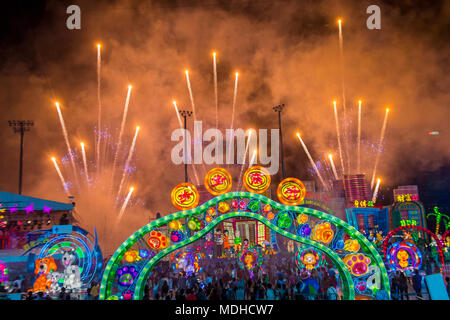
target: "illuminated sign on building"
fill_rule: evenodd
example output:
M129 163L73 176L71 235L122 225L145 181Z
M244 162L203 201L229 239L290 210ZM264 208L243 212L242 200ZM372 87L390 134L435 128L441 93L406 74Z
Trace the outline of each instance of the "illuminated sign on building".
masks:
M374 207L374 202L372 201L360 200L362 201L355 200L353 203L353 207L358 208L370 207Z
M417 226L418 224L416 220L401 220L400 222L401 226L411 225L413 226Z
M395 197L396 202L403 202L418 201L418 197L417 195L407 194L400 194Z

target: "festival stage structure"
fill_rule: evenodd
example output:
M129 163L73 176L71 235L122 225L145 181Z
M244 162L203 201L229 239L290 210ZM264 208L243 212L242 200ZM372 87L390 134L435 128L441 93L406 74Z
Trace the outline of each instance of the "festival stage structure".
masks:
M270 176L265 168L258 166L252 166L244 173L243 183L248 192L230 192L232 180L226 169L216 168L209 171L205 180L207 189L215 194L214 198L198 206L199 196L195 186L189 183L181 183L172 190L172 202L180 211L163 217L143 226L122 243L107 263L103 274L100 291L100 299L120 300L143 299L145 283L156 264L165 257L171 254L179 255L183 250L190 254L193 263L202 258L193 256L192 248L188 246L199 240L208 239L218 225L233 218L242 217L260 222L277 234L301 244L301 248L296 254L298 267L307 270L311 270L324 264L325 257L337 268L342 283L343 299L351 300L363 297L375 298L377 291L385 291L389 297L390 291L389 277L382 258L373 244L362 234L352 226L334 216L321 211L302 206L305 195L305 187L301 181L295 178L287 178L280 183L277 190L279 203L260 194L270 187ZM239 265L250 272L255 272L264 258L255 246L242 247L238 255Z

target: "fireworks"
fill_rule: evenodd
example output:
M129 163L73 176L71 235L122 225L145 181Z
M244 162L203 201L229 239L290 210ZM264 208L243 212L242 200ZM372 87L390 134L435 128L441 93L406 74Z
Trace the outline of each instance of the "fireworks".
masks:
M116 223L119 223L125 211L127 205L129 201L134 190L134 187L130 187L128 194L126 197L124 202L121 208L118 216L117 219Z
M60 177L63 187L63 188L68 196L70 196L70 194L67 187L67 184L57 163L55 157L52 157L51 159L54 164L54 165L59 177Z
M101 168L100 167L100 152L101 132L102 128L101 119L102 112L101 103L101 53L101 45L97 43L97 89L98 111L98 117L97 134L98 134L96 150L96 159L97 169Z
M127 194L125 199L121 198L120 192L115 193L125 187L125 180L132 172L131 162L134 154L138 128L126 158L123 175L119 187L114 178L114 173L118 166L122 166L128 147L124 137L126 130L126 120L131 97L132 86L129 85L120 126L118 130L118 136L114 136L109 128L102 124L101 95L100 89L101 85L100 80L101 57L100 53L101 45L97 44L97 85L98 113L97 126L94 130L93 139L96 148L91 155L93 159L89 161L89 149L86 149L86 139L79 143L79 147L72 149L68 132L59 103L55 103L68 154L63 157L59 166L55 157L51 158L64 190L67 196L74 196L77 200L78 221L88 228L99 227L103 228L101 240L106 249L113 249L114 241L106 230L112 230L110 215L117 213L122 216L125 210L131 206L132 192ZM82 179L85 183L79 184L79 174ZM119 201L124 201L122 206L116 206Z
M358 125L357 144L357 171L359 174L360 170L360 160L361 153L360 155L361 147L360 149L361 145L361 100L359 100L358 103Z
M380 184L381 180L379 177L377 180L377 183L375 189L373 193L372 201L375 203L377 198Z
M338 144L339 151L339 155L342 168L342 173L346 172L345 171L344 166L343 156L342 152L341 137L339 127L339 122L336 104L336 103L335 99L333 102L335 119L336 123L336 128Z
M326 190L328 191L328 188L320 173L320 172L317 167L312 158L312 157L303 141L300 135L300 133L297 133L297 136L304 150L307 155L309 160L310 160L311 164L319 178L321 182L325 189Z
M128 87L128 91L124 108L123 116L120 129L117 145L115 154L114 159L113 165L112 180L114 180L114 176L118 155L120 148L124 129L127 115L130 98L132 86L130 84Z
M186 79L189 93L192 107L194 118L195 121L196 119L195 105L194 100L191 85L189 77L189 71L187 70L185 70Z
M218 97L217 78L217 71L216 56L216 52L213 52L213 63L214 81L214 86L215 98L216 116L216 128L218 128Z
M235 74L235 79L234 94L233 98L232 113L232 118L231 125L230 129L233 129L234 122L235 108L237 95L238 83L238 78L239 74L237 71Z
M127 170L130 164L131 159L134 151L137 138L140 127L138 126L137 125L134 137L131 145L130 148L127 159L124 166L122 177L119 187L118 193L117 194L117 198L119 197L123 186L123 184L127 174Z
M337 173L333 159L332 154L329 154L328 157L329 158L333 173L336 180L338 180L338 176Z
M388 115L389 111L389 108L386 108L385 118L384 119L379 141L378 148L376 156L375 163L373 171L372 179L371 184L371 188L373 188L373 186L375 179L376 172L378 164L382 149L382 144L384 139L387 122Z
M68 151L69 154L72 167L73 170L75 175L75 180L78 186L78 182L76 174L77 170L74 159L73 153L70 144L67 131L63 117L61 112L59 103L57 102L55 102L61 125L65 141Z
M80 146L81 146L83 162L84 168L86 179L86 183L90 182L89 181L88 172L87 161L85 149L83 141L82 143L81 141Z

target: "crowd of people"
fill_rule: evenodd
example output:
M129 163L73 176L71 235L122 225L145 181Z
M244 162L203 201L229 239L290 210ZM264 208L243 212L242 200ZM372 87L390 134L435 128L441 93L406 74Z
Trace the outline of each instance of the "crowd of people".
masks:
M159 263L152 272L146 285L144 299L163 300L308 300L325 299L336 300L341 298L337 273L324 267L319 268L310 272L300 272L296 265L292 256L274 255L269 255L264 257L264 262L257 272L252 273L245 269L241 269L234 258L225 258L210 260L201 273L187 277L186 274L174 272L171 264L167 262Z

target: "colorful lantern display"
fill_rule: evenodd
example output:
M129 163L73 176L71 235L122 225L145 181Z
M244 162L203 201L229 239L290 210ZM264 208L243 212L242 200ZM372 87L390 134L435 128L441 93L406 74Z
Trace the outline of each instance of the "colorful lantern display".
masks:
M8 279L8 270L7 266L4 262L0 260L0 283L5 283Z
M371 259L365 255L360 253L358 254L350 254L344 257L343 260L344 264L348 267L349 270L353 275L358 277L363 276L367 274L369 270L369 264L371 263Z
M128 266L128 265L118 269L117 273L118 277L118 281L119 285L123 286L127 286L127 287L132 285L135 279L139 273L136 268L135 266Z
M420 251L417 246L410 242L406 241L400 241L396 242L390 246L387 252L387 258L390 271L398 270L405 271L409 270L420 269L422 264L422 255Z
M278 186L277 191L278 198L280 202L286 205L292 205L294 206L300 204L304 200L306 193L306 189L303 183L299 179L295 178L287 178L282 180Z
M255 193L262 193L266 191L270 186L271 181L271 177L267 169L263 167L259 166L254 166L247 169L243 177L243 183L247 191Z
M230 191L232 187L232 180L231 176L228 171L222 168L214 168L209 171L206 175L204 180L206 189L215 196L220 195L226 193Z
M297 217L297 223L300 225L305 224L308 220L308 216L304 214L299 214Z
M151 231L150 236L147 242L151 248L157 250L162 249L168 246L169 244L169 242L167 238L162 232L158 231Z
M192 249L186 249L185 251L181 251L176 254L173 258L174 261L172 265L174 272L180 273L184 272L188 278L194 274L197 274L201 272L203 268L202 267L202 261L205 259L203 254Z
M228 213L230 210L230 205L226 202L223 201L218 204L218 211L222 214Z
M324 256L312 248L308 247L306 247L298 250L295 256L295 262L297 266L300 270L305 269L309 271L317 268L324 265L325 261Z
M246 269L251 272L253 272L258 268L260 267L263 261L263 257L260 249L256 247L252 246L247 249L242 248L238 255L238 263L241 268L242 269Z
M199 194L195 186L189 183L181 183L174 187L171 193L171 200L174 206L180 210L188 210L194 208L198 205L199 199Z
M321 242L325 244L329 244L333 238L334 234L334 232L331 228L331 224L328 222L324 222L326 223L321 223L315 226L312 232L312 234L311 239L317 241Z
M292 223L292 220L290 216L289 212L283 212L278 215L278 219L277 223L278 227L285 229L290 227Z

